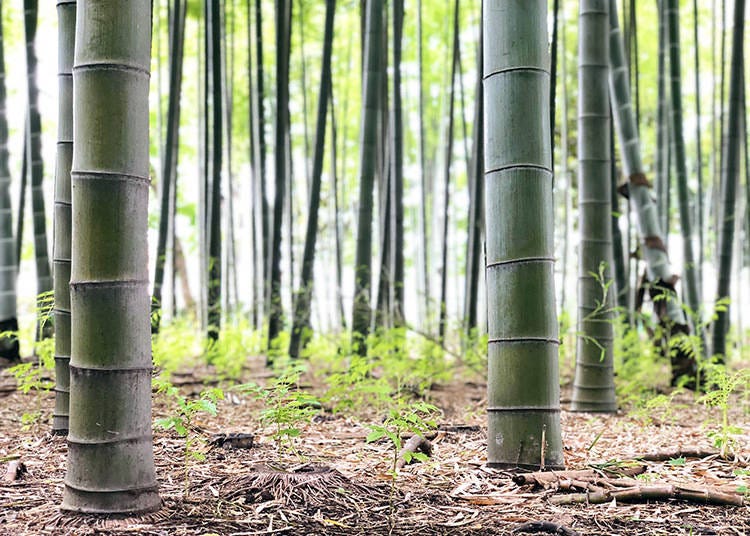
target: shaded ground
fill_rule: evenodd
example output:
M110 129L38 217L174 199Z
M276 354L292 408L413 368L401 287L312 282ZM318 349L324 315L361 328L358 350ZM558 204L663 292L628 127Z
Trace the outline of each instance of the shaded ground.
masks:
M367 423L378 422L377 413L357 419L327 415L303 426L303 433L296 442L298 454L277 447L257 421L258 402L235 394L220 402L218 416L200 416L195 423L200 436L210 439L214 434L236 432L255 433L255 447L246 450L204 446L205 461L190 460L185 481L184 441L171 432L156 430L154 442L163 507L159 512L138 518L108 519L63 514L58 510L62 497L66 447L64 438L50 436L46 421L29 431L22 431L21 414L52 407L52 394L24 395L10 388L12 381L4 372L0 377L0 457L3 474L10 461L22 461L28 472L14 482L0 482L0 535L259 535L266 534L297 535L394 534L406 535L471 534L481 535L510 534L524 522L546 520L584 535L682 534L703 535L750 535L750 507L713 506L673 500L628 504L612 501L605 504L554 505L549 499L556 492L515 485L508 474L485 467L484 385L459 383L430 391L435 403L443 409L442 425L433 441L433 456L428 462L405 466L394 485L388 472L393 455L387 443L366 443ZM707 433L716 427L718 416L691 403L687 394L670 405L649 410L650 415L596 415L562 412L566 465L570 469L586 469L590 464L696 447L711 449ZM725 461L716 456L674 461L644 462L646 473L638 478L645 484L668 482L735 492L741 485L750 485L750 476L744 475L750 453L750 419L747 400L732 399L731 421L743 431L735 437L737 457ZM200 378L181 377L183 393L200 391ZM157 396L154 417L164 417L169 410ZM274 469L296 472L297 476L277 475ZM332 468L334 472L320 471L320 466Z

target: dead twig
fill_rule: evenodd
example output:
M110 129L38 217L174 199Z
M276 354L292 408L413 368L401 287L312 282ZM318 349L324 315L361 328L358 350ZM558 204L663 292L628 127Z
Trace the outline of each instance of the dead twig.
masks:
M22 478L27 471L27 469L25 465L22 461L17 459L9 462L4 478L5 482L13 482L18 480Z
M543 533L554 534L564 536L580 536L580 534L576 531L563 525L545 521L534 521L524 523L516 527L511 531L513 534L526 533Z
M414 435L405 443L401 451L399 459L396 465L397 469L402 469L406 464L407 453L413 454L420 452L427 456L431 456L432 450L432 445L430 441L424 437L418 435Z

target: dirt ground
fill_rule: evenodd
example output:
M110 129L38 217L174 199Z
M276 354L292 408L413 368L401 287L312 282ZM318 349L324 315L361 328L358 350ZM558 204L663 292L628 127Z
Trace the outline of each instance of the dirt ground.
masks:
M608 416L568 412L563 399L562 425L567 470L589 470L590 475L565 473L542 487L514 482L512 473L486 468L485 385L467 382L437 386L430 392L434 403L443 410L429 461L404 466L394 483L388 472L393 455L386 442L367 443L368 422L377 422L377 414L356 418L325 414L304 425L296 444L298 453L278 449L268 431L259 426L257 401L234 394L219 402L218 416L200 416L195 423L197 435L208 440L222 433L253 433L253 448L226 448L207 444L196 447L205 454L205 461L189 460L185 480L184 441L172 431L155 430L154 444L162 507L158 512L138 517L115 518L72 515L60 512L67 446L64 438L50 435L48 418L23 431L20 417L41 407L48 414L54 401L51 393L24 395L13 388L14 380L5 372L0 374L0 535L15 535L304 535L393 534L414 536L448 534L485 535L547 533L567 535L750 535L750 502L742 486L750 486L750 408L747 400L734 399L729 421L741 429L733 455L723 457L713 450L708 434L719 418L704 407L692 405L692 395L680 395L669 405L636 415L631 412ZM611 461L634 460L634 470L642 473L623 487L612 475L590 470ZM201 391L202 374L195 372L176 377L184 394ZM603 503L591 504L598 490L628 491L619 498L607 495ZM154 418L164 417L169 411L162 399L155 397ZM3 474L21 461L27 471L11 480ZM743 506L703 504L727 499ZM573 497L577 489L580 503L560 504ZM673 498L661 498L659 490Z

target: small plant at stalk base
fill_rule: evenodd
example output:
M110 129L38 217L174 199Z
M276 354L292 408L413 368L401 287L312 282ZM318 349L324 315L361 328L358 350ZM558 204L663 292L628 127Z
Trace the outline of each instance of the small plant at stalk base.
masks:
M184 439L184 494L187 498L189 487L189 464L190 460L204 461L205 456L197 447L204 444L203 438L193 433L194 419L199 413L205 413L213 416L217 415L217 401L224 398L224 392L218 388L212 388L202 391L198 399L191 400L182 395L177 388L168 381L155 379L154 383L158 393L163 393L175 401L177 406L175 412L170 416L157 420L155 425L166 430L174 429L178 436Z
M35 343L36 361L21 363L10 368L8 370L16 379L18 386L18 390L25 394L33 391L36 396L36 409L32 412L24 413L21 418L23 429L27 430L40 423L44 420L42 394L51 390L54 386L53 376L55 367L54 354L55 343L53 338L46 338ZM17 337L17 333L13 332L0 333L0 337Z
M393 447L391 465L389 472L394 482L397 476L397 468L399 456L403 456L405 462L408 463L413 460L423 461L427 459L426 454L419 453L401 452L403 446L402 435L409 433L423 437L425 433L436 428L435 418L440 411L436 406L423 402L416 402L409 404L401 404L395 408L391 408L387 417L382 424L374 425L369 425L371 431L366 438L367 443L386 438Z
M718 408L720 412L720 419L707 434L716 448L719 448L722 456L726 456L728 451L735 452L738 446L738 437L745 432L742 428L734 424L730 424L729 417L729 408L730 396L734 393L746 392L750 387L750 370L744 369L731 373L726 366L718 363L708 363L702 366L705 385L713 388L697 400L710 407Z
M586 322L597 323L613 324L618 308L612 306L611 301L610 289L614 283L614 279L611 278L607 279L606 273L607 263L603 261L599 263L598 272L589 271L589 275L599 284L602 293L601 299L596 301L594 309L580 320L581 325ZM605 360L607 349L597 339L579 330L575 334L587 343L593 344L600 352L600 361Z
M733 476L741 478L746 477L750 477L750 469L733 469ZM739 494L750 495L750 487L749 485L741 481L736 490Z
M260 413L260 421L265 426L271 426L273 430L271 435L280 450L285 444L293 453L298 454L293 440L301 435L300 425L311 420L313 416L321 410L321 404L316 397L299 389L299 381L305 369L301 364L295 363L290 365L265 387L252 383L238 386L233 389L249 393L258 400L262 401L264 408Z

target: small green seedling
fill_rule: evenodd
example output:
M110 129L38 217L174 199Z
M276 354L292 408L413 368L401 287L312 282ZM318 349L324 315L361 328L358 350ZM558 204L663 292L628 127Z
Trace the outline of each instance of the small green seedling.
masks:
M436 406L423 402L415 402L410 404L402 405L390 409L388 416L381 425L369 425L371 431L366 438L366 442L373 442L385 438L389 441L393 447L391 465L389 472L394 481L396 479L399 456L401 455L407 464L413 460L425 461L427 456L421 453L401 452L403 444L402 437L405 433L416 434L423 437L428 431L433 430L436 426L435 418L440 411Z
M31 412L27 412L22 415L21 420L23 429L27 430L42 422L44 418L43 403L42 397L43 393L50 391L54 386L53 376L55 367L54 354L55 343L53 338L39 340L35 345L36 361L20 363L7 370L16 378L18 390L24 394L32 392L36 395L36 409ZM14 333L4 332L0 336L18 336Z
M732 393L745 391L750 388L750 370L746 369L730 372L724 364L708 363L704 368L705 385L714 387L697 400L707 406L718 408L720 412L720 420L707 434L712 441L715 447L720 449L722 457L726 456L728 451L734 452L738 448L737 437L743 434L743 429L735 424L730 423L729 414L730 397Z
M180 393L178 389L168 381L155 381L157 391L165 394L176 402L177 407L172 415L155 421L157 426L166 430L173 429L180 437L185 439L184 446L184 481L185 485L184 494L186 498L189 490L189 470L190 460L204 461L205 456L198 447L204 444L205 440L194 433L193 426L195 418L198 414L203 413L215 416L218 410L217 401L224 398L224 392L218 388L211 388L203 391L198 399L189 399Z
M321 410L321 404L316 397L299 389L299 381L305 369L300 363L294 363L281 372L278 377L270 380L267 386L263 387L253 383L240 385L233 389L249 393L263 403L264 408L260 413L260 421L265 426L271 426L273 430L272 437L276 443L279 450L284 446L288 447L291 452L298 454L294 442L301 434L300 424L311 421L313 416Z

